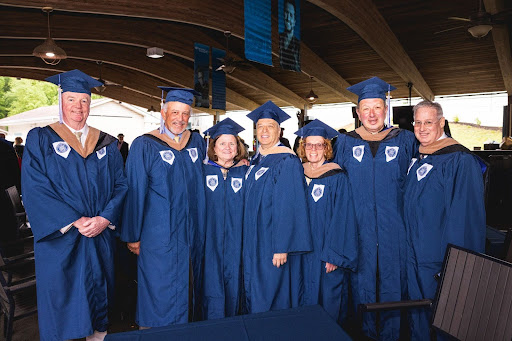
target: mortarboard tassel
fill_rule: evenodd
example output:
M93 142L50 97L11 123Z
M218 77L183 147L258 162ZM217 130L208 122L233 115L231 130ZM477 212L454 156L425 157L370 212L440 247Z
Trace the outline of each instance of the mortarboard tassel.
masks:
M164 125L165 125L162 114L161 112L160 119L160 126L159 130L160 134L163 134L164 132ZM162 91L161 100L161 111L162 111L164 103L163 97L164 93L163 89Z
M63 118L62 101L62 89L61 85L60 74L59 75L58 93L58 98L59 104L58 102L59 108L59 123L62 124L63 122Z
M388 114L388 127L391 127L391 114L390 97L391 99L390 93L391 89L389 88L391 87L389 83L388 86L387 100Z

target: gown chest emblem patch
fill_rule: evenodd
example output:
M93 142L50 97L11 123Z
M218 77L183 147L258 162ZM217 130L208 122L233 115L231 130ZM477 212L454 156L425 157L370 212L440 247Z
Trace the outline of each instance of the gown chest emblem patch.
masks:
M188 152L191 159L194 164L198 158L198 155L197 148L189 148L191 149L187 149Z
M390 147L391 146L386 146L385 152L386 156L386 162L389 162L396 158L398 154L399 148L398 146L394 146Z
M251 165L248 169L245 175L245 176L246 181L251 171L254 167L254 165Z
M100 150L96 151L96 152L98 159L102 159L106 154L106 147L101 148Z
M325 185L314 184L311 194L315 202L316 202L321 198L323 197Z
M231 181L231 186L235 194L236 193L242 188L242 178L232 178Z
M430 172L433 167L432 165L425 163L425 164L418 168L416 172L417 176L417 180L419 181L426 177L426 175Z
M255 174L255 180L257 180L263 175L264 175L269 168L267 167L261 167Z
M171 165L172 165L175 159L175 155L174 154L171 150L165 150L159 152L163 161L168 163Z
M206 178L206 184L209 189L214 192L218 185L218 176L216 175L207 175Z
M408 168L407 175L408 175L411 169L416 162L417 160L417 158L412 158L410 164Z
M360 146L355 146L351 149L353 149L353 157L360 162L361 162L364 155L364 145L358 145Z
M67 142L60 141L59 142L55 142L52 144L55 151L58 155L64 158L67 158L69 154L71 149Z

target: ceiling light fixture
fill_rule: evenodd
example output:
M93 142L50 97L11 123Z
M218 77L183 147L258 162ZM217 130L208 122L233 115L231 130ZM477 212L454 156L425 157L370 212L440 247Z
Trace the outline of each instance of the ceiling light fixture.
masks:
M58 47L54 40L51 38L50 23L50 13L54 9L51 7L43 7L42 10L47 13L48 36L42 44L35 47L33 51L33 55L40 58L47 64L52 65L56 65L63 59L67 59L67 54L62 48Z
M308 102L311 103L311 104L316 102L318 98L318 97L314 92L312 89L312 83L313 77L310 77L310 91L305 97Z
M149 47L151 48L147 48L147 51L146 56L150 58L160 58L164 56L164 53L162 48L154 47Z
M473 26L468 28L468 31L473 37L478 38L482 38L486 36L492 29L492 26L487 24L478 24L480 25Z

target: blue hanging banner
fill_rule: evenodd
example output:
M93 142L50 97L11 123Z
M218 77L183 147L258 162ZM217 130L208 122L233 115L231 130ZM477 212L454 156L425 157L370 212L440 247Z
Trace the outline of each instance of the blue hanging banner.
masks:
M278 3L279 13L278 17L279 29L279 46L280 64L283 69L301 72L300 57L300 0L279 0Z
M209 108L210 103L209 98L209 69L210 61L209 46L195 42L194 47L194 89L200 94L195 96L195 106L198 107Z
M249 60L272 66L272 46L271 23L271 0L244 0L245 39L245 57Z
M212 47L212 109L226 110L226 73L222 70L217 70L223 63L224 58L226 55L226 51Z

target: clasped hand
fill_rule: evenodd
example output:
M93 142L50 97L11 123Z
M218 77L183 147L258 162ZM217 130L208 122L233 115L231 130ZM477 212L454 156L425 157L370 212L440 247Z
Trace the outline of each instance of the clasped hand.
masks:
M96 236L105 230L110 223L108 220L100 216L96 216L91 218L89 217L82 217L73 223L73 224L83 236L91 238Z

